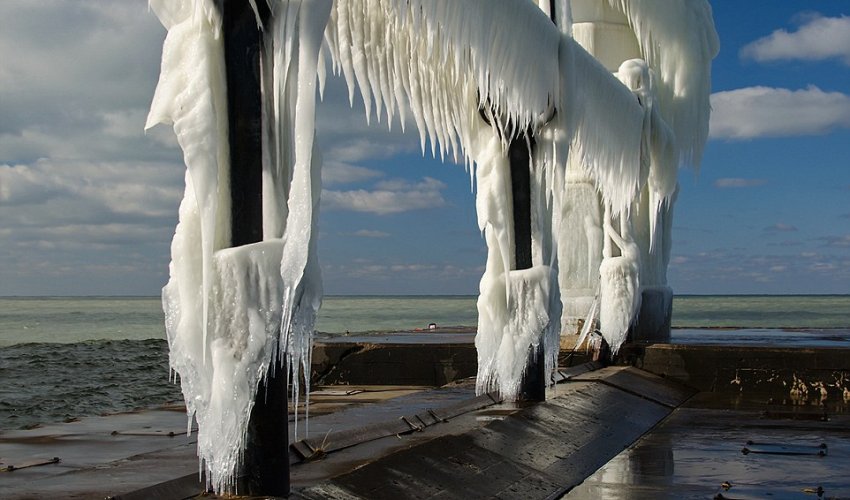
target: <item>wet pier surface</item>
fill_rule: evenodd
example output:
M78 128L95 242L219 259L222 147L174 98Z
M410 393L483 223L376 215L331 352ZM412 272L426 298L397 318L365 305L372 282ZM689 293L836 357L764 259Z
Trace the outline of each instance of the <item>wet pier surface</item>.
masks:
M812 407L772 404L758 398L740 398L734 401L721 400L709 393L700 393L674 412L656 428L611 460L568 494L566 499L654 499L787 499L850 498L850 416Z
M292 489L294 498L556 498L565 494L567 498L812 498L850 498L850 414L850 379L847 349L671 345L635 346L624 351L624 362L633 365L602 368L585 363L560 371L560 383L548 392L546 403L523 406L501 403L495 394L475 396L473 380L459 376L469 369L471 338L467 332L405 335L400 339L344 338L318 344L316 374L361 380L390 380L409 371L424 383L390 386L367 383L317 386L311 397L309 433L299 418L299 439L291 438ZM189 498L201 495L194 435L186 436L187 420L182 407L82 419L77 422L0 433L0 498ZM456 380L438 389L441 378ZM290 416L291 434L296 424Z
M388 437L390 443L372 442L368 459L363 462L354 449L351 457L330 455L324 461L293 466L293 497L309 499L357 498L367 499L392 498L549 498L565 493L659 422L693 393L688 389L631 367L612 367L591 371L593 365L583 365L562 372L563 381L547 393L547 401L523 407L511 404L493 404L448 419L414 433L402 443L397 436Z
M105 498L139 490L178 479L188 477L197 479L196 434L187 435L188 422L184 406L171 407L97 417L87 417L75 422L42 426L35 429L0 432L0 499L17 499L73 498L78 499ZM326 388L317 386L312 396L311 413L317 417L311 419L312 433L325 432L334 425L334 418L322 419L321 415L330 415L344 408L368 408L372 419L387 418L385 412L395 417L399 409L413 403L429 388L406 386L344 386ZM174 498L183 498L200 493L204 488L196 481L183 481ZM457 396L456 391L447 390L444 395L449 399ZM294 433L296 419L290 415L290 428ZM391 401L385 406L380 406L382 401ZM158 498L143 495L136 498Z
M102 498L114 492L139 488L197 470L197 461L189 459L195 454L195 439L186 437L186 421L185 410L154 410L101 417L84 418L72 423L49 425L30 430L6 431L0 433L0 486L0 498Z

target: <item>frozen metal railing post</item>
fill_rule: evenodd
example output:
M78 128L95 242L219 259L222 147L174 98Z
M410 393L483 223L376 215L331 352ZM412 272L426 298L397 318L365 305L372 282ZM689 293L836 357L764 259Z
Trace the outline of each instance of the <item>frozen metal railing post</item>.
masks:
M528 131L528 135L520 135L512 139L509 145L508 154L510 165L515 251L515 270L530 269L533 265L532 259L530 169L532 164L532 152L534 145L533 135ZM525 372L520 386L519 399L526 401L544 401L546 384L545 371L545 362L542 337L537 346L530 349Z
M263 240L262 185L262 148L261 53L263 49L262 32L258 26L257 18L248 0L223 0L221 3L225 52L230 160L231 230L231 243L234 247L258 242ZM244 457L236 479L239 494L255 496L288 496L290 490L288 442L287 389L287 371L284 362L284 366L272 366L265 381L258 386L248 426ZM270 15L266 2L256 2L261 19L265 23Z

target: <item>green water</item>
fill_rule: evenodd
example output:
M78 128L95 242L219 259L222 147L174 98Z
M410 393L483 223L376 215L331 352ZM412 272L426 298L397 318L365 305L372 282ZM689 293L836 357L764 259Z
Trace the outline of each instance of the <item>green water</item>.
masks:
M0 346L31 342L72 343L94 340L139 340L152 338L165 339L163 314L159 297L40 297L36 298L0 298ZM678 296L674 298L673 328L850 328L850 295L835 296ZM475 326L477 322L476 296L330 296L325 298L317 323L317 331L330 333L405 330L425 328L432 322L442 326Z
M826 328L850 328L850 295L798 295L792 296L754 295L752 296L674 296L672 327L677 328Z

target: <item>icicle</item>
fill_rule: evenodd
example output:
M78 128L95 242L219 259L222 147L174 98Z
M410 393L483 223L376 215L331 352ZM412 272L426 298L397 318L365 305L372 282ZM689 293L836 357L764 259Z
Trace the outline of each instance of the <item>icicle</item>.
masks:
M235 474L241 461L245 442L245 434L258 385L265 377L275 357L281 315L282 289L277 272L283 249L281 239L217 251L215 258L216 280L213 290L214 329L210 347L212 362L209 399L205 410L198 412L198 454L204 460L209 484L217 491L232 491L235 486Z
M302 367L302 363L309 362L310 356L303 353L311 347L315 317L321 302L321 286L315 252L320 184L321 161L316 151L314 127L316 96L317 66L322 39L331 11L332 0L311 0L303 3L298 13L298 70L293 127L294 161L288 201L288 215L283 239L285 243L280 264L280 275L284 290L283 299L280 349L287 349L293 390L299 390L301 380L309 391L309 366Z
M472 81L495 109L506 114L504 123L521 131L551 103L558 79L557 66L552 63L559 41L559 34L545 14L530 7L525 0L508 0L496 3L480 0L459 2L447 0L410 1L390 0L340 0L335 5L331 19L339 24L328 28L339 36L325 36L328 41L338 40L340 46L331 50L331 54L340 54L335 63L345 75L354 74L369 116L374 99L377 111L386 106L390 120L395 109L410 109L419 130L423 149L427 138L430 142L434 156L468 146L464 141L459 117L468 112L465 100L458 100L458 90L467 88ZM501 31L492 27L509 25L524 32L524 36L507 41ZM351 36L348 41L343 35L350 32Z
M627 209L639 191L640 183L640 154L644 113L633 94L597 61L571 39L564 37L561 49L562 87L561 109L568 113L570 130L574 135L572 150L586 174L594 180L606 205L610 206L615 214Z

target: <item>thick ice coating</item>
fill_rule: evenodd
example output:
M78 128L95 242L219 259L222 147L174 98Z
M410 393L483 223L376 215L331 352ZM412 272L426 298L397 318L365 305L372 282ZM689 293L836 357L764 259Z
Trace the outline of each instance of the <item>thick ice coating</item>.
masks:
M498 390L506 399L516 398L529 355L542 343L547 371L555 370L563 305L569 306L570 283L577 281L596 291L602 333L614 350L624 341L645 287L665 287L671 217L679 159L698 160L707 131L709 63L717 49L709 5L702 0L576 0L556 2L520 0L268 0L271 15L263 30L263 242L231 249L226 87L220 14L217 0L151 0L151 7L169 31L163 47L162 68L147 124L172 123L186 162L186 189L171 250L170 280L162 291L172 370L180 377L188 413L199 421L198 452L210 486L218 492L233 491L256 389L270 368L287 359L296 400L309 380L312 332L322 293L316 248L321 166L314 132L315 100L323 81L326 55L348 84L350 99L359 91L368 117L415 124L424 151L464 160L476 185L477 222L488 247L486 269L480 283L478 335L478 391ZM639 53L609 69L585 47L596 33L594 26L571 22L570 7L590 2L619 14ZM532 268L516 270L508 143L525 140L530 152Z
M246 428L259 382L267 376L268 370L286 355L292 375L294 399L299 398L299 380L308 380L312 332L322 293L316 250L320 165L314 142L314 119L319 53L332 1L280 1L272 3L272 21L266 27L266 68L271 68L264 89L263 242L230 249L229 164L226 93L220 13L213 0L151 1L151 6L169 32L164 43L161 73L146 126L161 123L173 124L187 168L185 193L172 246L171 278L162 291L172 368L180 377L188 413L198 421L198 453L210 487L219 492L233 490L244 446Z

